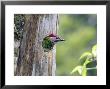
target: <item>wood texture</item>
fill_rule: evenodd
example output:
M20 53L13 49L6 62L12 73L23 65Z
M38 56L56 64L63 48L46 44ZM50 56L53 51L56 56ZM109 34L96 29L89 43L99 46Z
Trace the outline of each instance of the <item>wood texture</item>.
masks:
M38 15L34 14L32 15L25 15L26 17L25 24L23 32L23 39L21 41L19 55L17 62L17 65L15 75L18 76L51 76L55 75L56 65L56 50L54 46L54 49L52 51L48 52L44 52L42 46L42 42L44 37L51 33L55 33L55 34L57 33L58 21L58 15L54 14L46 15L47 14L42 15Z

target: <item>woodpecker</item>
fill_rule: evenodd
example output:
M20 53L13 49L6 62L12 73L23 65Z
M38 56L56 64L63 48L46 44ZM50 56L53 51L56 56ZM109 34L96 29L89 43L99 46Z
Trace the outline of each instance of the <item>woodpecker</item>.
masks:
M48 52L53 49L54 45L58 42L64 41L66 40L62 39L58 36L52 33L52 34L47 35L49 36L44 37L44 38L42 42L42 46L44 50L44 52Z

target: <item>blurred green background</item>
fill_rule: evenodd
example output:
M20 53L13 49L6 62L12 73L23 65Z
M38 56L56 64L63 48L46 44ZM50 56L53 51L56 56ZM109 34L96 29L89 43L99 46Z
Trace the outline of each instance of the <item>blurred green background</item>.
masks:
M93 45L95 45L97 42L97 15L95 14L60 14L59 17L59 26L58 35L60 35L63 39L67 40L63 42L59 42L56 47L56 76L70 76L70 73L73 69L74 68L79 64L79 58L83 52L88 51L90 51ZM75 74L73 75L77 75L79 74Z

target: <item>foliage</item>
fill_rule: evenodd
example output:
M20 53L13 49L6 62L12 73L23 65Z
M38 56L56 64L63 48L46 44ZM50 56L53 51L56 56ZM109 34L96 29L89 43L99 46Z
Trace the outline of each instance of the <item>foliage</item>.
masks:
M80 75L82 75L82 76L87 76L88 75L88 72L89 70L97 70L97 67L96 66L97 66L97 60L96 60L97 55L96 55L96 45L92 47L92 52L86 52L81 55L81 57L79 58L81 62L80 62L81 64L77 66L72 70L71 74L74 74L75 72L78 72ZM93 66L90 67L88 67L89 64L93 63ZM96 62L96 64L94 64L94 62ZM96 71L95 71L96 72ZM96 74L96 73L95 73Z
M23 30L22 32L23 28L23 27L25 23L25 16L22 14L15 14L14 17L14 38L16 41L21 39L22 38L22 34Z
M56 75L61 76L70 76L70 71L78 65L79 65L79 60L78 60L80 55L84 52L88 50L89 52L91 48L94 44L98 43L97 42L97 15L95 14L60 14L59 17L59 24L58 35L62 37L61 38L65 39L65 40L62 44L62 42L57 44L56 47ZM76 76L80 74L79 73L75 73L72 75ZM92 75L93 72L89 73Z

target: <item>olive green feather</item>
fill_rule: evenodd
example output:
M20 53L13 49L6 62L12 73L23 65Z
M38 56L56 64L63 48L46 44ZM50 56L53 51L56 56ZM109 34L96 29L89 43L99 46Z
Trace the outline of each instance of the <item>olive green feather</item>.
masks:
M49 37L45 37L42 42L42 47L43 47L45 52L47 52L52 49L53 49L54 44L55 43L51 41Z

